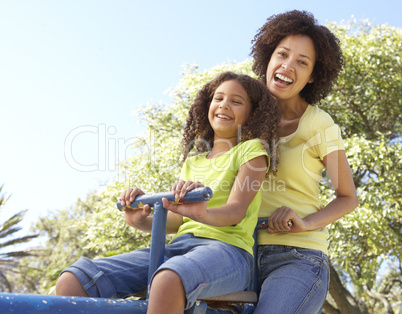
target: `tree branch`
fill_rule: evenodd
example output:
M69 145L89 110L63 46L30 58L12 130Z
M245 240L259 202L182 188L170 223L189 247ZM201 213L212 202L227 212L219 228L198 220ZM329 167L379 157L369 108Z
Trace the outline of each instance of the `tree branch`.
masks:
M323 305L322 308L326 314L340 314L340 311L334 307L326 300L325 300Z
M339 313L344 314L360 314L361 312L359 307L354 297L350 293L343 285L341 281L339 276L336 271L330 263L330 279L329 292L336 303L339 310Z
M364 283L363 288L364 290L367 295L374 299L379 301L383 303L384 307L386 310L388 314L394 314L394 312L388 300L383 294L376 292L375 292L368 288L369 287L365 284Z
M12 293L12 289L11 285L6 276L1 270L0 273L0 280L6 287L10 293Z
M364 113L358 105L356 105L352 100L346 104L347 106L349 103L352 110L352 112L354 112L358 113L366 127L367 131L367 134L369 134L369 139L371 139L375 138L375 133L373 129L372 130L372 125L365 115Z

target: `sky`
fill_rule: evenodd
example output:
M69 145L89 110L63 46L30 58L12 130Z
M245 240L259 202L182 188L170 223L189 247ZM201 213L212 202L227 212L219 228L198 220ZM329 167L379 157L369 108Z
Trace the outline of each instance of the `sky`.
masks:
M367 18L375 24L387 23L392 26L402 27L402 2L398 0L277 1L201 0L182 1L150 0L0 0L0 185L10 198L4 207L0 209L0 223L21 210L28 209L23 225L25 233L38 217L72 207L78 198L85 198L90 191L102 189L116 174L116 162L131 156L129 143L147 129L132 112L149 102L172 103L167 90L172 89L179 82L185 63L197 64L200 72L221 63L243 61L249 58L251 40L270 15L294 9L311 11L321 24Z

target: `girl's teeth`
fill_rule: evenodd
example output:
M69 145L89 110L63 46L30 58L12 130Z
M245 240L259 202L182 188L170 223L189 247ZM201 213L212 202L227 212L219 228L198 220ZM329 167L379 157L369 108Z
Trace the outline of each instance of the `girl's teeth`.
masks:
M227 116L219 115L217 115L218 118L229 119Z

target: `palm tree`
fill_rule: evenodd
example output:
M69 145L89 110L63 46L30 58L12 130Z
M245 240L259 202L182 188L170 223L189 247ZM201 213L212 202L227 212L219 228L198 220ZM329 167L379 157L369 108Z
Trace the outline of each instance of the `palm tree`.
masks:
M7 292L12 292L12 285L7 276L9 274L21 275L20 271L16 268L18 268L19 261L22 257L35 255L33 250L15 250L15 245L26 243L35 238L40 234L36 234L21 236L16 236L16 233L23 229L17 225L22 221L27 210L23 210L13 215L3 223L0 221L0 291ZM10 197L3 192L3 184L0 188L0 213L9 198Z

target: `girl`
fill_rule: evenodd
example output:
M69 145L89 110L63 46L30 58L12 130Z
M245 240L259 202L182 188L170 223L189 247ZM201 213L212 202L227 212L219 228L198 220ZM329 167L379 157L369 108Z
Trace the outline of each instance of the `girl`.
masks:
M270 190L263 187L262 204L259 215L263 217L269 217L269 229L258 231L258 260L260 291L259 301L255 313L317 313L325 300L329 281L329 268L327 255L328 239L327 225L337 220L355 208L358 202L351 171L347 161L339 128L333 121L329 115L314 105L328 95L342 67L343 59L338 39L326 27L318 25L313 15L307 12L294 10L286 13L271 16L258 32L254 39L251 54L254 59L253 70L264 82L271 93L275 96L281 115L279 130L280 136L279 149L281 161L278 167L278 176L268 178L270 186L277 187ZM319 184L322 169L326 169L337 196L323 208L319 195ZM287 224L289 219L293 222L292 227Z
M251 278L253 234L261 201L260 186L265 175L275 171L270 165L267 153L268 144L276 141L279 118L274 100L262 83L248 76L225 72L207 84L199 91L189 111L182 143L182 150L184 162L179 180L173 184L172 192L178 200L188 191L198 186L210 186L214 194L211 201L179 205L170 204L164 199L164 207L168 209L167 232L176 234L171 243L166 246L165 261L154 274L150 287L148 313L181 313L192 306L196 299L242 291L247 287ZM149 248L93 261L83 258L62 273L56 285L56 294L98 297L128 297L146 288L148 267ZM152 224L149 205L141 210L125 210L125 221L135 228L150 232ZM120 199L123 206L132 202L136 195L143 194L139 189L129 189L121 193Z

